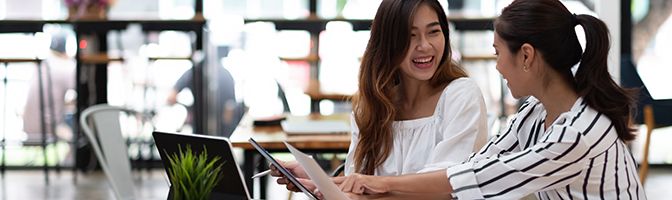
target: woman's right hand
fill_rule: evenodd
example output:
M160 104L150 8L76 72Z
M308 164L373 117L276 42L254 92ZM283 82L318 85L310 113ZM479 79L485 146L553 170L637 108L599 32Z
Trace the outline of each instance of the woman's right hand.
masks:
M309 179L308 175L307 174L304 169L300 166L298 162L294 161L286 161L288 162L278 160L277 162L286 169L297 178ZM269 164L269 168L271 171L271 176L282 178L284 178L284 176L273 164Z
M356 173L352 173L351 175L333 178L334 183L338 185L340 190L346 193L351 193L359 195L366 194L381 194L386 193L390 191L390 187L383 179L386 177L377 177L369 175L365 175Z
M286 185L286 189L290 191L297 192L302 192L298 187L293 184L286 178L279 178L277 181L278 184L282 184ZM313 182L309 179L297 178L298 181L305 187L306 187L307 191L315 191L317 188Z
M313 191L316 187L309 178L307 174L303 168L295 161L290 161L286 162L282 161L277 162L284 167L297 178L299 182L306 186L309 191ZM283 175L272 163L269 167L271 171L271 176L278 177L277 184L285 185L288 190L296 192L300 192L297 186L296 186L289 181L288 178Z

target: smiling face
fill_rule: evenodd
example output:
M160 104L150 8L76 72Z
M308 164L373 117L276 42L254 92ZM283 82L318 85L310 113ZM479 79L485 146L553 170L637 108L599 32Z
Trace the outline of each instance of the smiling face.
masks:
M497 57L496 68L505 80L514 98L519 98L530 95L532 90L531 86L535 84L530 84L533 78L530 72L525 70L531 66L524 66L522 51L514 52L516 53L510 51L505 41L495 32L493 48L495 48L495 53Z
M407 81L411 80L426 81L433 77L434 73L436 72L443 55L445 47L445 38L439 22L437 14L430 6L425 3L421 3L415 12L412 22L410 43L404 59L400 65L401 70L403 73L403 79Z

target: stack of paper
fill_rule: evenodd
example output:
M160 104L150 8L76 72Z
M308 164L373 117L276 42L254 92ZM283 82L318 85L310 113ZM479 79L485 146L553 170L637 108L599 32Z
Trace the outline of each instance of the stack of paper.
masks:
M288 134L346 134L350 132L350 126L345 121L339 120L322 120L294 121L290 121L287 120L280 122L284 132Z
M324 198L330 200L350 200L337 186L328 175L327 175L313 158L303 153L288 143L284 142L288 149L293 154L297 161L304 169L310 178L317 187L320 192L322 193Z

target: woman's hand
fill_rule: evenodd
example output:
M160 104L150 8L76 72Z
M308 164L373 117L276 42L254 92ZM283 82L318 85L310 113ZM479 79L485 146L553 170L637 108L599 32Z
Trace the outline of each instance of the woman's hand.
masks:
M297 192L302 192L299 188L292 183L286 178L280 178L275 181L279 184L284 185L286 185L286 189L290 191ZM313 182L309 179L297 178L297 182L298 180L305 188L306 186L307 191L315 191L317 188Z
M385 181L385 177L378 177L354 173L350 175L343 177L336 177L333 179L335 184L339 185L339 187L343 192L357 194L380 194L389 192L390 188Z
M289 161L287 162L278 160L277 162L284 167L297 178L309 179L308 175L307 174L303 168L295 161ZM271 175L275 177L284 177L284 176L274 165L270 164Z
M295 161L283 162L285 161L278 161L278 163L284 167L297 178L298 181L306 187L310 191L314 190L316 187L309 178L307 174L303 168ZM278 184L285 185L288 190L296 192L301 192L299 188L290 182L287 177L284 176L272 163L269 167L271 171L271 176L278 177L277 182Z

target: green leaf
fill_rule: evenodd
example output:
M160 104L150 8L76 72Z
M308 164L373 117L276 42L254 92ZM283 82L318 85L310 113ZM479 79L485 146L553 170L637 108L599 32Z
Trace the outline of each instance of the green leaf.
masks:
M192 199L199 200L208 199L215 186L223 179L222 174L222 169L226 161L221 162L221 157L218 156L208 159L207 148L203 146L204 151L197 155L192 150L190 146L186 145L184 152L180 146L178 146L179 153L167 156L170 164L169 171L169 175L173 182L173 199Z

